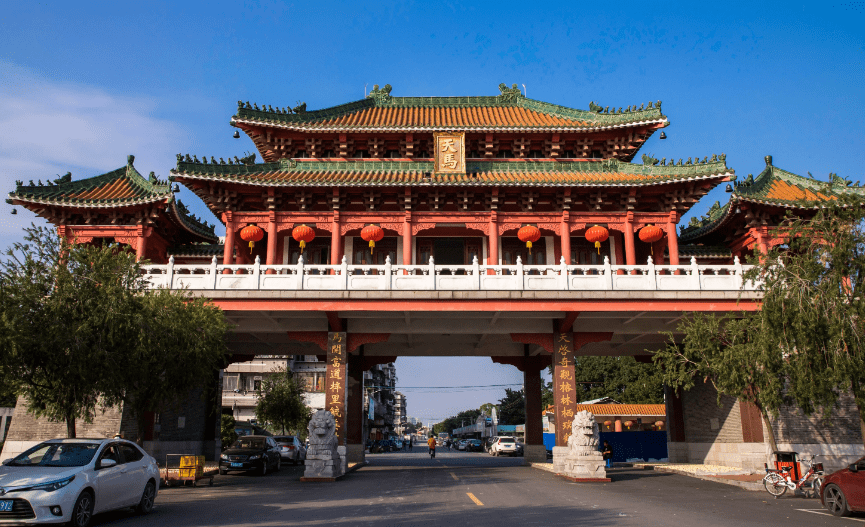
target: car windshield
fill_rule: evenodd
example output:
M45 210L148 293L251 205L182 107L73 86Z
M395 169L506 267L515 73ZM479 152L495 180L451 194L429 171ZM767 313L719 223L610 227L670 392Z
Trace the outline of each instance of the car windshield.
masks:
M274 440L279 443L293 443L295 437L291 436L277 436L279 437L274 437Z
M20 454L6 465L11 466L31 466L54 467L75 467L87 465L93 458L100 446L98 443L42 443Z
M513 438L502 438L498 441L501 443L513 443L515 442Z
M245 449L265 449L265 440L261 438L242 438L235 442L232 446L232 448Z

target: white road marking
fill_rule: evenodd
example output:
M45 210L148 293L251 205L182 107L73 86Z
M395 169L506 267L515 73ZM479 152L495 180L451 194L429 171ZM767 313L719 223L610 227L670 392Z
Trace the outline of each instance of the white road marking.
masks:
M828 512L823 509L794 509L803 512L807 512L821 515L830 516L834 516ZM855 521L861 521L861 519L857 518L842 517L841 519L845 519Z

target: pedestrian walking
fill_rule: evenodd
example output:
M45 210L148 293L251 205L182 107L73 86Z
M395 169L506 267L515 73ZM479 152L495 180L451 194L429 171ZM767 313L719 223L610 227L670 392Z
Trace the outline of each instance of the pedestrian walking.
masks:
M436 441L434 437L434 436L431 435L427 442L429 449L429 453L431 458L435 458Z

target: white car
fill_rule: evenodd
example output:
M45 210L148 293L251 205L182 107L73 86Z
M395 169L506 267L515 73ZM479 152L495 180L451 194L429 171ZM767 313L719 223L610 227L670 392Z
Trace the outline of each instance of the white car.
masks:
M498 436L492 444L490 448L490 454L494 456L506 455L517 456L517 448L515 438L504 436Z
M134 443L120 439L57 439L43 442L15 457L4 461L0 469L0 525L7 523L24 524L68 523L75 527L86 527L94 514L121 508L135 507L137 512L143 514L151 511L159 488L160 475L156 461Z

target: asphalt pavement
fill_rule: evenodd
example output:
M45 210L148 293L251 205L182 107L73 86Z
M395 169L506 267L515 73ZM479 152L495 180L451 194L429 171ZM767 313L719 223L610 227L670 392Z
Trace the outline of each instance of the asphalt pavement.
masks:
M278 526L282 525L405 526L471 525L478 527L509 525L676 526L863 526L865 515L843 518L828 517L817 500L797 496L774 499L770 495L674 474L635 469L613 469L610 483L572 483L543 470L522 466L522 458L493 457L482 453L462 453L439 448L435 459L431 459L424 448L415 447L414 451L367 455L369 465L349 474L335 483L300 483L303 467L284 466L281 471L263 477L241 474L217 475L213 486L162 488L152 514L141 517L125 511L95 516L93 525L116 526Z

